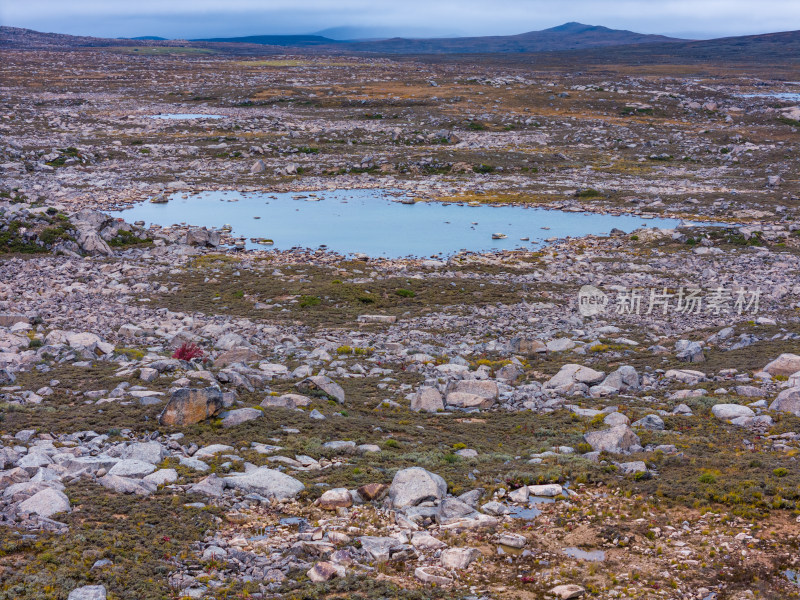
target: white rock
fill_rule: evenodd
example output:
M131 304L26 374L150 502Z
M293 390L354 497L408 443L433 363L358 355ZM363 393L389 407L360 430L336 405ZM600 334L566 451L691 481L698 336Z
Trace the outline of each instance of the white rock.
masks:
M431 500L441 500L447 492L447 485L443 478L420 467L411 467L397 472L394 477L389 492L389 496L394 508L403 508L417 505L424 501Z
M555 484L547 484L543 485L527 485L530 495L541 497L555 497L563 494L563 489L561 485Z
M773 411L790 413L793 414L800 412L800 387L793 387L781 391L775 400L771 404L769 408Z
M141 478L155 471L156 467L151 463L133 459L127 459L119 462L108 471L109 475L134 478Z
M284 500L293 498L306 487L298 480L279 471L262 466L247 473L225 477L223 481L226 487L241 490L245 493L257 493L268 498L274 498L278 500Z
M67 600L106 600L106 588L102 585L91 585L85 586L72 590L68 596Z
M474 548L450 548L442 551L441 558L441 564L443 568L454 570L461 570L465 569L476 559L480 556L480 552Z
M37 514L43 517L48 518L55 514L63 512L70 512L71 508L69 500L63 492L52 488L47 488L40 491L17 505L17 511L21 513L32 514Z
M753 410L746 406L735 404L719 404L712 407L711 412L717 419L724 420L729 420L741 417L752 417L756 415Z
M142 478L143 481L157 486L173 483L178 480L178 472L174 469L160 469Z
M785 353L766 365L763 370L774 376L788 376L792 375L800 370L800 355Z

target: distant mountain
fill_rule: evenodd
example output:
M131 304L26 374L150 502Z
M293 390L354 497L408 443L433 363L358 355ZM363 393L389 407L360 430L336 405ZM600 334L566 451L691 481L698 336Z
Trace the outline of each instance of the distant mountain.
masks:
M229 38L211 38L190 40L196 42L217 42L255 44L277 46L303 47L312 46L322 46L338 44L337 40L317 35L257 35L255 36L249 36Z
M139 36L137 37L129 38L127 39L138 40L163 41L165 41L169 38L160 37L156 36ZM125 39L127 38L123 38L121 39Z
M663 36L643 34L571 22L554 28L508 36L459 37L453 38L397 38L363 41L339 41L318 35L300 36L254 36L197 40L208 42L249 43L282 46L317 46L336 45L337 49L359 52L371 52L387 54L489 53L546 52L608 46L672 42L683 41Z
M463 37L456 33L444 32L440 29L423 28L423 27L409 29L408 27L399 28L385 27L340 26L324 29L313 34L341 41L354 41L383 40L400 37L427 38L446 38Z
M745 36L737 36L705 40L608 47L603 49L592 48L579 51L558 53L558 56L569 63L579 57L582 62L597 64L612 64L618 62L626 64L699 64L703 63L724 65L729 64L800 64L800 30Z
M85 47L150 46L172 46L187 45L179 40L167 40L163 38L148 37L134 38L100 38L88 36L75 36L66 34L38 32L34 30L4 26L0 26L0 47L36 49L61 49Z
M349 43L347 47L352 50L394 54L482 53L511 53L548 52L598 47L675 42L683 40L657 35L643 34L572 22L553 28L516 35L425 39L411 39L399 38L378 41Z
M569 23L552 29L513 36L423 40L396 39L367 42L338 42L324 36L252 36L248 38L221 38L247 40L237 43L173 40L127 40L98 38L39 32L27 29L0 26L0 48L7 49L65 50L90 47L137 46L210 48L217 52L245 56L260 56L273 53L284 53L286 46L301 43L295 47L297 53L328 53L345 54L358 52L383 53L398 56L427 54L426 60L430 62L475 62L479 60L482 64L556 66L570 68L579 65L715 64L720 65L800 65L800 31L794 31L693 41L645 35L574 23ZM475 53L484 53L478 60Z

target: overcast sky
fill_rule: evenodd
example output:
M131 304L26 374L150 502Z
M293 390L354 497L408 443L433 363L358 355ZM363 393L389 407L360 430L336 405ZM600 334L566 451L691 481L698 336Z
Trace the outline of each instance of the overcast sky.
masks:
M341 27L357 28L346 33L427 37L435 35L503 35L547 28L571 21L651 33L697 38L752 34L800 29L800 0L408 0L0 0L0 24L44 31L106 37L127 37L154 35L172 38L216 37L261 34L300 34Z

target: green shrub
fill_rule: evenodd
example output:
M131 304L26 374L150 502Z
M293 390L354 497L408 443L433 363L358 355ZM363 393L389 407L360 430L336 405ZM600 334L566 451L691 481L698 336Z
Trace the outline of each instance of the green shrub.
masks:
M312 296L304 295L299 298L299 306L302 308L306 308L319 305L321 303L321 299L317 296Z
M706 472L708 473L703 473L699 478L700 483L712 484L716 482L716 477L711 473Z

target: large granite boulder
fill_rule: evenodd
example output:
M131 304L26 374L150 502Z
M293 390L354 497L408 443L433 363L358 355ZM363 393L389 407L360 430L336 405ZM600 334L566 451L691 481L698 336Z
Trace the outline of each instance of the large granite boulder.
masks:
M419 505L422 501L441 500L447 492L447 485L443 478L420 467L412 467L396 472L389 490L389 495L393 507L399 509Z
M298 480L280 471L264 467L259 467L243 474L238 474L223 478L225 487L240 490L247 494L256 493L266 497L278 500L284 500L293 498L306 487Z
M591 446L594 451L605 451L611 453L620 454L629 453L634 447L639 446L640 442L639 437L626 425L619 425L605 430L588 432L584 436L585 441Z
M766 365L763 370L774 376L785 376L787 377L799 371L800 371L800 355L785 353Z
M177 427L194 424L216 415L224 407L222 394L219 389L211 387L201 389L181 388L175 391L159 417L159 422L163 425Z
M800 387L796 387L786 389L780 392L776 399L770 405L769 409L773 411L789 413L795 414L800 412Z

